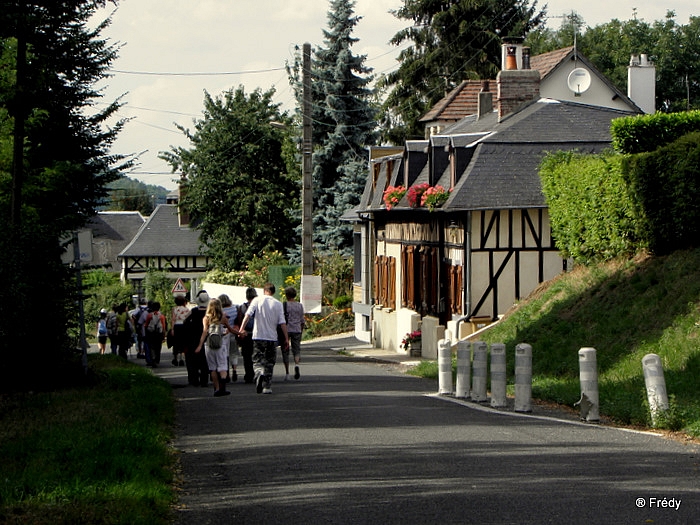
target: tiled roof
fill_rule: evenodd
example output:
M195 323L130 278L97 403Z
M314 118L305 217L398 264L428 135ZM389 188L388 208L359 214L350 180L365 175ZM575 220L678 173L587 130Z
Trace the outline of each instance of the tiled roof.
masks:
M445 122L455 122L468 115L477 113L478 99L478 94L485 83L489 91L495 92L496 86L494 80L465 80L428 111L424 116L419 119L419 122L432 122L436 121Z
M540 72L540 78L543 79L559 65L573 50L573 46L560 49L538 55L532 56L530 60L530 67L532 70L536 70Z
M201 245L198 231L187 226L180 226L178 216L178 206L170 204L160 204L154 211L130 243L118 256L123 257L164 256L194 256L201 253Z

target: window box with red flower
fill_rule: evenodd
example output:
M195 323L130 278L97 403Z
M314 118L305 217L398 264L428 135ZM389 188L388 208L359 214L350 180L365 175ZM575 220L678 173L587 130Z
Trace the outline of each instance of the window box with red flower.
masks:
M416 207L420 207L422 204L421 199L426 190L430 188L429 183L422 183L411 186L408 190L407 199L410 206L415 208Z
M387 210L391 210L395 206L397 205L406 193L406 188L402 185L398 186L390 186L384 191L383 198L384 203Z
M447 201L452 190L446 190L443 186L437 185L426 189L422 196L421 203L429 209L429 211L433 211L441 206Z

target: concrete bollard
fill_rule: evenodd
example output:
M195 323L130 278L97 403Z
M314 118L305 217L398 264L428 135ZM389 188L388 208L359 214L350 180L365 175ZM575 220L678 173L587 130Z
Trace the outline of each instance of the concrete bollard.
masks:
M663 369L660 357L655 354L647 354L642 359L643 369L648 401L653 425L657 425L658 414L669 409L669 405Z
M599 421L599 403L598 380L596 350L593 348L581 348L578 353L579 357L579 372L580 378L581 398L577 404L580 405L580 416L582 420L591 421Z
M461 398L465 398L469 397L470 391L471 353L471 342L464 340L457 343L457 371L455 393L455 397Z
M506 400L506 352L505 345L501 343L492 343L491 348L491 406L495 408L505 407L507 405Z
M521 343L515 347L515 397L514 410L517 412L532 412L532 348L529 344Z
M438 368L439 394L444 395L451 395L453 392L452 369L452 362L451 341L448 339L441 339L438 343Z
M473 343L472 348L473 353L472 374L472 385L471 400L478 402L487 401L487 343L478 341Z

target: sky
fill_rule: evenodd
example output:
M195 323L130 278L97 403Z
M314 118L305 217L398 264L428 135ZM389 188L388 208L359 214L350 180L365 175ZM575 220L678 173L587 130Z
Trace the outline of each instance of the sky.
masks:
M323 30L328 28L330 0L120 0L117 10L111 7L97 11L96 18L102 20L112 13L112 24L101 35L121 46L118 59L113 63L111 76L98 86L103 89L105 104L121 96L124 106L117 116L130 119L112 148L112 153L139 154L138 166L128 176L146 183L175 189L177 176L157 155L174 147L190 147L176 123L190 129L202 115L204 92L216 97L229 89L243 86L247 94L259 88L265 91L275 87L275 101L290 111L295 106L284 65L294 60L295 47L308 42L315 46L323 46ZM378 76L397 69L396 57L401 49L388 43L393 35L405 26L405 21L399 20L391 13L402 5L402 0L355 0L355 15L361 17L352 36L360 40L352 47L355 54L367 56L365 64ZM648 22L664 19L668 10L675 10L678 24L687 24L690 15L700 15L696 0L618 0L612 3L606 0L591 0L573 8L591 27L616 19L629 20L635 16ZM564 16L572 12L572 2L565 0L538 1L538 7L547 6L549 28L559 28Z

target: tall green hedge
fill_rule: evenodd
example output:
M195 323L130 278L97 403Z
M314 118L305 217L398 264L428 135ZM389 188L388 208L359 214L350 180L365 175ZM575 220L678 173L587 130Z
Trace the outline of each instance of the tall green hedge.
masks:
M625 117L613 120L611 126L612 142L614 150L620 153L633 154L645 152L651 152L662 146L668 145L686 134L700 130L700 110L678 113L657 113L649 115Z
M549 208L552 230L558 246L564 257L572 257L578 262L585 263L613 258L623 254L631 254L645 245L638 209L629 194L623 174L623 156L610 152L599 155L589 155L570 152L559 152L547 155L540 168L540 176Z
M672 143L649 153L626 156L624 174L633 201L638 208L638 215L644 218L644 236L647 240L650 250L657 254L666 254L676 250L700 246L700 132L695 132L684 136Z

